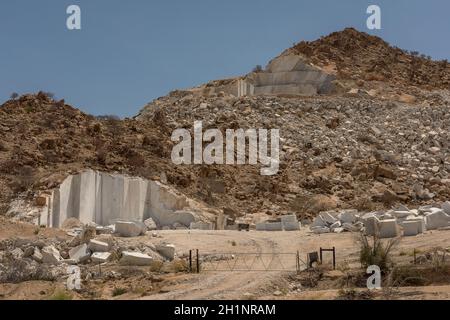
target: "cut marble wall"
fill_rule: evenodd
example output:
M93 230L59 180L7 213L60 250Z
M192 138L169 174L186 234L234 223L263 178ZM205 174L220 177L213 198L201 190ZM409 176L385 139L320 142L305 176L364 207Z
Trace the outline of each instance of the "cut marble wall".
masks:
M183 195L177 193L171 188L156 181L116 174L105 173L91 170L87 170L79 174L67 177L58 189L54 190L51 199L51 227L59 227L67 219L72 217L79 219L82 223L94 222L100 225L109 225L119 220L132 221L143 221L149 218L153 219L159 227L172 226L175 222L189 227L191 222L209 220L211 214L202 210L201 206Z

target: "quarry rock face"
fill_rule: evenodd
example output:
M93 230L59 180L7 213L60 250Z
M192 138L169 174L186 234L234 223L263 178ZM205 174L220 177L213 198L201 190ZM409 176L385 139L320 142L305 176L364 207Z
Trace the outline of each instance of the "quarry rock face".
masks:
M104 173L92 170L88 170L79 174L70 176L53 192L51 199L52 207L43 214L49 216L41 218L41 223L47 218L51 226L58 227L69 218L75 218L84 223L94 222L103 226L109 225L119 221L131 221L142 222L150 218L161 227L171 226L175 223L179 223L188 227L191 223L203 218L204 213L195 214L193 210L187 211L182 209L189 208L192 202L182 195L178 194L165 185L155 181L115 174Z
M254 86L254 95L275 95L279 94L302 95L312 95L330 93L333 88L332 81L335 80L335 76L327 73L320 69L311 65L300 55L288 54L290 55L283 55L271 61L265 70L261 72L254 72L246 77L246 81L250 83Z

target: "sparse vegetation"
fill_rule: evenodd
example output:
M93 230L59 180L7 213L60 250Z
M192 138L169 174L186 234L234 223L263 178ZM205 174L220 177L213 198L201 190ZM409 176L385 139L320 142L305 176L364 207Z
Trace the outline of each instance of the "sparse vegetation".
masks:
M128 289L127 289L123 287L117 287L113 289L112 293L112 297L115 297L120 296L128 292Z
M339 291L338 296L338 300L371 300L375 297L374 296L373 292L369 290L358 290L354 288L341 288Z
M100 115L96 117L98 120L103 121L119 121L121 120L119 116L115 115Z
M153 260L150 266L150 271L153 272L161 272L162 269L164 264L162 261L158 260Z
M253 72L258 73L258 72L262 72L263 70L262 66L260 65L256 65L254 69L253 68Z
M20 168L15 180L11 182L10 187L16 192L23 192L29 190L29 189L35 182L36 177L34 168L33 168L29 166L24 166Z
M72 294L64 290L60 289L60 290L55 291L52 296L49 297L49 300L72 300L73 298Z
M25 260L16 260L11 257L7 257L7 261L3 263L6 267L4 271L0 273L0 283L20 283L26 281L36 280L49 281L53 281L55 278L50 269L48 265L35 265Z
M383 241L379 237L378 235L373 236L371 241L369 236L367 236L361 233L358 239L358 243L360 247L360 262L363 268L373 265L377 265L384 272L386 272L393 267L393 262L391 258L392 249L398 244L400 238L395 238Z

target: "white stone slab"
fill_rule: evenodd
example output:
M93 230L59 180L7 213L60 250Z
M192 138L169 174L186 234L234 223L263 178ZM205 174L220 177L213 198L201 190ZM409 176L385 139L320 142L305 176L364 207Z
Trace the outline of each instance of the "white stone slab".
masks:
M122 257L120 261L120 263L124 265L139 266L147 266L151 264L153 260L153 258L152 257L142 253L136 252L131 252L125 251L123 252L122 253Z
M90 240L88 248L93 252L108 252L110 249L110 245L106 242L105 242L98 240L93 239L91 240Z

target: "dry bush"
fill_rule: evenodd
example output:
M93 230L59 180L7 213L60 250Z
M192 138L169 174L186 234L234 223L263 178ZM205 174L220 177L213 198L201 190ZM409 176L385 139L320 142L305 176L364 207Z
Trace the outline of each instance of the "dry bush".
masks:
M136 152L134 154L130 156L127 160L128 165L134 168L138 168L142 167L145 163L145 158L140 154Z
M356 209L361 212L368 212L372 211L376 209L376 204L372 201L370 197L363 197L356 200L354 205L355 209Z
M363 267L366 268L369 266L374 265L378 266L383 272L385 272L391 269L393 265L393 262L391 256L392 249L399 243L400 238L395 238L387 240L383 242L376 233L370 241L370 237L366 236L361 232L358 239L357 237L357 242L360 247L360 262Z
M128 289L121 287L117 287L113 289L112 294L113 297L119 296L124 294L128 292Z
M58 289L60 290L56 290L49 298L49 300L72 300L73 298L72 294L66 291L67 290Z
M429 281L423 277L422 271L416 268L409 266L401 266L393 269L388 278L387 285L389 287L394 287L415 286L425 286Z
M164 264L163 272L175 273L180 272L185 272L189 271L189 267L187 261L180 259L176 259L174 260Z
M23 259L21 260L17 260L11 261L5 266L5 270L0 270L0 283L18 283L35 280L36 281L51 281L55 280L55 276L53 275L49 266L42 264L38 264L28 260Z
M99 164L104 165L106 164L106 160L107 160L108 153L106 149L107 148L102 148L96 151L96 159Z
M8 149L5 143L1 141L0 142L0 152L4 152L8 151Z
M32 167L27 166L23 166L18 173L15 179L15 180L10 183L10 186L13 191L17 193L24 192L30 189L33 184L34 184L36 180L35 171Z
M374 298L374 294L372 291L368 290L361 291L354 288L341 288L338 293L338 295L337 299L340 300L371 300Z
M3 215L4 215L8 212L9 208L9 205L5 203L0 203L0 216Z
M336 209L337 206L336 201L329 197L324 195L315 195L313 196L298 196L291 202L290 206L292 211L299 212L304 212L313 214L317 214L321 212Z
M150 271L153 272L161 272L162 268L163 268L164 262L159 260L153 260L150 265Z

